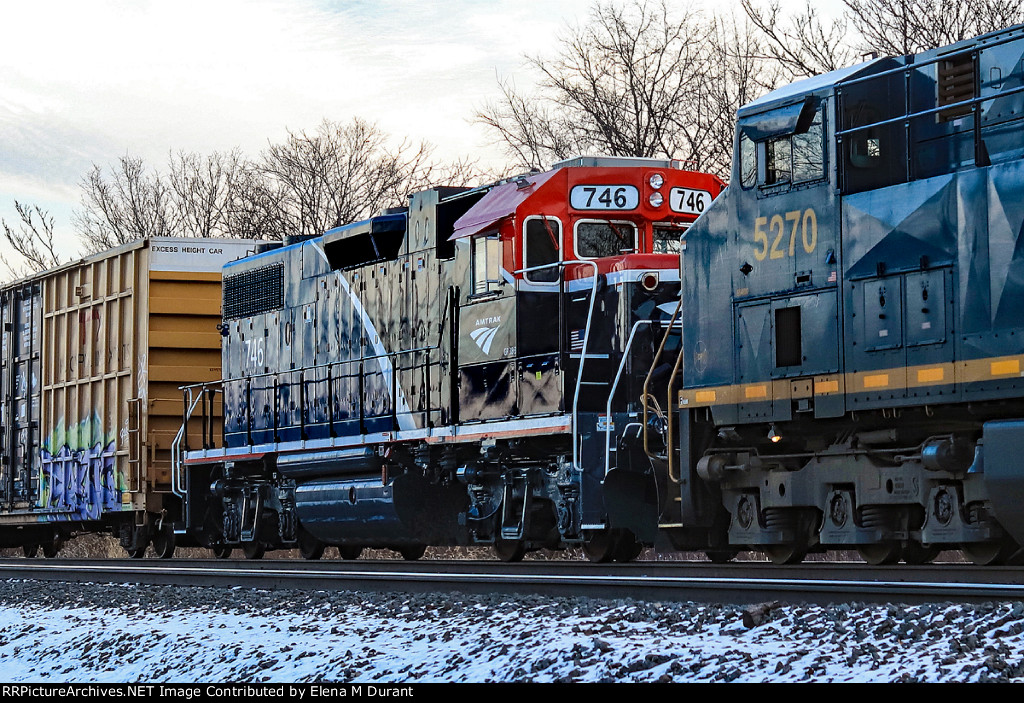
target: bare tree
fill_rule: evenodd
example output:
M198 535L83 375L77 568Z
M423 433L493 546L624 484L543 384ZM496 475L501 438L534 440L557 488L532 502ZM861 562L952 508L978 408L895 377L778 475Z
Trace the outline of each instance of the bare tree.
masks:
M851 26L860 34L865 49L884 55L902 55L942 46L1024 21L1024 0L961 0L957 2L948 2L941 0L844 0L847 10L846 15Z
M141 158L127 155L121 158L106 176L97 164L82 180L82 209L75 214L74 221L87 252L96 252L143 237L168 236L176 231L175 215L171 200L173 195L171 187L159 173L148 173Z
M411 189L470 176L476 166L466 159L446 165L429 159L432 148L425 142L413 147L407 140L391 149L387 135L371 124L356 118L346 125L324 121L313 134L290 132L285 142L270 145L255 162L247 159L237 150L202 155L184 152L170 155L167 176L146 167L140 157L124 156L106 172L97 165L82 179L82 208L75 216L75 224L88 252L92 252L144 237L165 236L225 237L276 239L291 234L317 235L329 228L359 220L386 207L404 204Z
M430 160L432 147L422 142L416 146L405 140L394 148L389 147L387 135L375 125L356 118L345 125L324 120L314 133L291 132L283 143L270 145L263 153L261 163L264 173L278 186L280 208L288 234L317 235L328 229L371 216L384 208L405 204L408 193L432 174L459 175L472 167L468 162L457 162L446 171L444 167Z
M1024 0L964 0L954 3L937 0L843 0L846 9L842 17L829 22L823 20L814 4L808 0L803 8L785 15L778 0L741 0L744 11L760 32L768 49L766 57L777 61L790 80L826 72L853 64L860 56L870 53L887 56L898 56L942 46L1024 21Z
M205 157L192 153L181 152L171 156L168 179L173 195L172 200L175 213L176 234L200 237L221 237L232 236L229 208L232 202L236 184L243 176L243 172L251 169L238 150L228 152L215 152Z
M246 162L233 177L224 210L225 228L226 236L249 239L279 239L290 230L286 212L284 187L277 181L268 177L260 165Z
M508 78L500 83L502 98L485 105L477 114L477 120L495 130L505 142L507 153L523 167L542 167L555 160L590 151L614 155L651 157L659 156L701 160L701 129L691 118L694 104L701 100L703 79L714 67L706 49L712 34L709 22L697 11L686 8L678 19L665 2L634 1L628 4L598 3L593 7L589 23L572 29L559 43L556 57L528 57L528 63L542 77L537 94L522 94Z
M775 87L782 78L783 71L777 62L766 60L766 46L748 20L740 22L734 17L722 15L716 18L714 25L715 34L706 46L713 67L702 77L702 88L699 101L694 105L689 117L699 123L701 138L700 151L701 159L690 166L728 177L730 172L737 110L742 106Z
M782 15L779 0L770 0L765 4L759 4L753 0L741 0L742 7L747 16L764 38L764 59L774 61L783 73L787 81L832 71L855 63L860 53L848 43L849 21L842 17L829 22L823 21L811 0L807 0L804 7L787 16Z
M14 228L4 220L0 219L5 240L23 261L19 264L13 262L5 255L0 253L0 260L14 278L18 278L35 272L44 270L61 265L60 257L55 248L54 235L54 218L45 210L36 205L31 206L15 200L14 202L20 221Z
M769 51L747 25L727 16L712 17L688 7L673 12L665 2L631 1L621 5L605 2L595 4L588 24L574 28L559 41L556 56L527 58L528 64L541 77L536 93L522 93L510 78L499 81L501 97L479 109L476 119L496 132L505 144L507 154L522 168L543 168L553 161L583 153L682 159L691 168L726 174L731 158L735 109L775 84L778 71L765 61Z

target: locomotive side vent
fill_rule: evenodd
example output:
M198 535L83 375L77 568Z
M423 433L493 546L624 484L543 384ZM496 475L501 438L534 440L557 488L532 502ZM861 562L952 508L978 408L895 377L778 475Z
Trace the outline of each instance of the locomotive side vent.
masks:
M938 61L938 90L937 101L939 107L964 101L975 97L975 66L973 57L969 53ZM963 106L941 111L938 119L943 122L948 122L970 114L971 110L970 106Z
M230 276L224 279L223 290L223 319L234 319L256 315L283 307L284 265L279 263L254 269Z

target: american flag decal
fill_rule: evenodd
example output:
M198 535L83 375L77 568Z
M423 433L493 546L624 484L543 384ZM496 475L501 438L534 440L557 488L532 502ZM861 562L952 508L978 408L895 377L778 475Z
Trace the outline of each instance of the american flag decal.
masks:
M582 352L584 344L584 336L585 330L581 329L573 329L570 334L570 351L575 352Z

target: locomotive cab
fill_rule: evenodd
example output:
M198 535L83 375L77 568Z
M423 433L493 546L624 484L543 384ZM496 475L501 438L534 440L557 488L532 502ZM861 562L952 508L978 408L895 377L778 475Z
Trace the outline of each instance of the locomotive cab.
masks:
M511 508L499 524L471 526L472 539L544 544L544 532L524 532L525 516L542 504L549 518L535 521L562 542L589 541L587 536L641 531L633 518L614 528L613 507L607 504L606 475L631 461L613 456L620 434L612 441L611 429L617 422L620 432L638 423L640 387L655 335L652 323L678 300L678 243L684 230L719 194L723 184L712 176L682 171L669 161L583 157L555 165L552 171L518 177L493 187L455 223L452 238L464 281L459 297L459 423L514 422L518 433L557 426L561 430L522 444L525 455L509 462L514 478L497 463L475 461L470 488L475 515L493 513L500 505ZM657 490L645 456L637 467L639 492L645 495ZM528 477L540 468L555 480L535 482ZM655 528L645 531L644 541L652 542ZM653 510L644 525L657 524ZM529 454L548 457L539 462ZM629 373L622 373L630 356Z

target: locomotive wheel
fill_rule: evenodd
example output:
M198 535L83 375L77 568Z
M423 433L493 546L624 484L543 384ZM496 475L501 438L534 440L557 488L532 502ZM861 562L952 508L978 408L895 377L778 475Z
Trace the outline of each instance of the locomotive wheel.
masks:
M303 559L310 560L318 560L322 558L325 548L325 544L305 530L300 528L297 540L299 552Z
M1017 549L1015 544L1008 540L999 540L991 542L975 543L966 543L961 545L961 549L967 558L976 565L986 566L1003 564L1007 559L1015 553Z
M614 560L620 539L620 535L617 531L605 529L591 533L585 537L582 547L584 552L590 561L596 563L607 563Z
M426 545L413 545L401 547L397 550L404 560L411 561L419 560L425 553L426 549Z
M526 551L526 543L522 540L504 540L498 537L494 544L494 551L499 560L507 563L521 561L525 555Z
M42 543L41 545L44 557L49 558L55 558L63 545L62 541L58 538L55 538L54 540Z
M799 544L780 544L776 545L762 545L760 548L774 565L789 565L801 563L806 556L807 552L806 546Z
M152 543L156 558L167 559L172 557L174 553L176 545L176 539L171 527L168 523L154 532Z
M360 546L342 545L338 547L339 555L343 560L355 560L359 559L364 548Z
M214 557L218 559L225 559L230 558L233 550L231 546L227 545L218 545L210 548Z
M262 559L266 551L266 546L257 541L252 542L247 542L243 544L243 553L246 559L255 560Z
M146 547L144 546L140 548L127 548L126 552L129 558L135 559L139 559L143 557L146 551Z
M738 554L740 550L728 549L717 549L715 550L707 550L704 552L706 557L713 563L718 564L724 564L733 560Z
M34 558L38 555L39 549L39 544L23 544L22 547L23 554L25 558Z
M904 547L901 555L904 562L909 565L922 565L931 563L937 557L941 550L936 546L930 546L926 547L920 544L914 543Z
M859 545L857 550L862 559L867 563L875 566L896 564L900 559L902 550L899 544L895 542L881 542L878 543Z
M621 534L613 556L614 561L626 563L633 561L642 553L644 546L636 540L632 532L628 530L624 530Z

